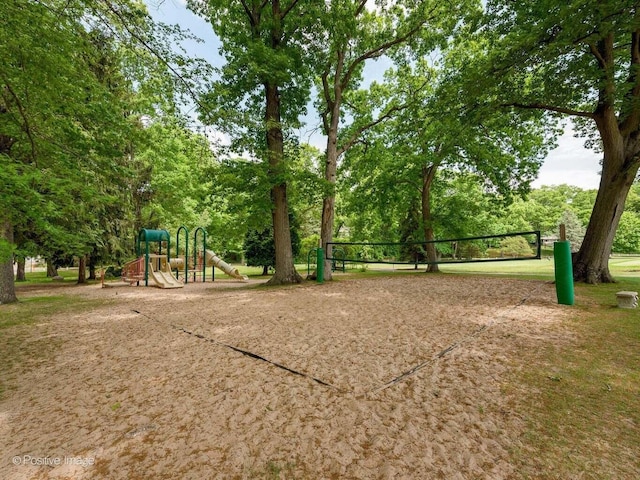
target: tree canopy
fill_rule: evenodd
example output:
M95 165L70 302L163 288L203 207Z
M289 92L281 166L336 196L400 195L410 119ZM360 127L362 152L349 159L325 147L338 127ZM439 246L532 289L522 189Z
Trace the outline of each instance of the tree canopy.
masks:
M136 155L148 139L144 129L144 120L175 111L176 81L164 34L170 33L153 24L140 3L123 0L117 2L49 1L27 1L9 0L0 5L0 114L0 223L2 227L0 270L0 303L14 301L12 258L16 238L29 253L52 257L62 254L78 256L83 263L85 256L100 249L114 251L109 234L122 235L117 224L127 220L122 207L140 200L144 182L136 180L145 174Z
M636 178L640 164L640 12L636 1L628 0L554 2L550 0L513 2L501 0L487 1L484 25L479 38L486 43L486 57L478 59L469 70L469 92L491 89L495 102L507 107L548 112L550 120L562 116L573 118L577 127L587 139L588 144L601 150L603 154L601 184L582 246L574 259L574 272L576 279L592 283L613 281L608 269L608 259L629 190Z
M637 177L640 164L640 14L634 1L512 1L400 2L264 0L188 0L189 8L209 22L220 43L224 63L216 71L180 48L180 41L194 37L180 28L152 21L143 3L135 0L5 0L0 5L0 304L16 300L12 263L37 254L53 264L78 259L81 282L86 261L92 275L98 263L122 263L132 255L132 239L137 229L203 225L214 234L215 249L239 252L251 235L265 245L274 244L274 284L302 281L295 268L297 238L305 247L340 239L392 241L432 239L536 229L552 236L561 221L572 226L576 279L594 283L612 280L607 263L610 252L640 251ZM566 185L529 190L565 119L570 117L587 144L603 153L600 189L587 191ZM320 126L327 146L321 153L300 140L299 131L305 118ZM372 80L364 76L368 62L382 59L388 71ZM224 148L211 141L212 128L231 139ZM406 253L433 261L439 253L428 249ZM193 125L208 124L207 135ZM198 114L184 114L187 103Z
M258 1L190 0L189 4L195 12L207 19L222 42L221 51L227 61L220 72L220 80L213 83L209 93L203 96L200 102L201 115L204 121L218 126L233 137L233 149L240 154L247 150L250 155L263 161L268 167L267 174L271 184L273 232L275 243L275 274L269 282L276 284L301 282L301 278L295 269L291 243L287 194L285 141L291 130L299 125L299 116L304 112L309 98L313 75L311 68L317 40L313 36L314 27L322 16L325 3L318 1L307 2L272 0Z

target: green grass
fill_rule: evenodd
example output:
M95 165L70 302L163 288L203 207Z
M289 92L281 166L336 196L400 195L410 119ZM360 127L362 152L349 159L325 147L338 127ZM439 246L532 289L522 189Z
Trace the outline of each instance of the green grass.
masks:
M445 264L440 265L440 270L444 273L458 273L513 276L545 280L552 280L554 276L554 266L552 257L543 256L542 260L533 260ZM399 273L409 273L423 272L426 267L420 266L416 271L412 265L395 264L353 264L349 263L346 272L360 278L361 276L386 274L390 272ZM640 277L640 256L630 256L628 257L613 257L610 261L610 271L617 278ZM26 273L27 281L17 284L19 290L26 285L41 284L56 284L43 272ZM234 264L242 275L246 275L255 279L267 279L272 275L262 276L262 268ZM69 284L78 280L77 269L60 269L59 273L66 280L58 284ZM215 269L215 278L228 278L222 271L209 266L206 271L207 279L211 279L212 273ZM305 278L307 274L307 268L306 264L296 264L297 271ZM315 264L311 264L311 271L315 270Z
M16 284L19 289L21 285L37 284L58 283L46 276L46 272L42 271L37 272L28 272L25 274L26 280L25 282L17 282ZM72 268L68 269L58 269L58 275L64 278L64 282L59 283L66 283L77 282L78 278L78 272L77 268Z
M69 297L58 295L60 296L37 296L22 298L19 303L4 305L0 306L0 334L7 328L15 326L24 326L29 325L43 318L51 312L55 312L59 311L67 306L69 302Z
M492 275L503 275L545 280L554 280L554 263L552 258L544 258L540 260L528 260L448 264L440 264L440 271L444 273L458 273ZM609 264L612 275L620 280L631 281L635 278L640 278L640 255L631 257L613 257ZM420 266L418 270L414 270L412 265L367 264L367 269L362 269L360 265L355 265L347 271L351 273L376 273L381 271L403 273L424 272L426 267Z
M637 309L621 309L616 306L615 292L622 290L640 291L640 277L609 285L577 285L575 315L566 323L575 339L566 346L551 345L527 356L527 369L513 380L520 398L516 406L525 417L527 425L522 445L514 450L514 458L520 477L528 479L640 479L640 458L637 453L640 442L640 316Z

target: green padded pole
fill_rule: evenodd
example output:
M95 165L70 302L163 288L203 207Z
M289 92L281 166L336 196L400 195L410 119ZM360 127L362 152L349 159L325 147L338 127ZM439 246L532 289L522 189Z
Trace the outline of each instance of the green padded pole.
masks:
M573 271L571 250L569 241L559 241L554 243L554 252L555 280L558 304L569 305L574 305L574 292Z
M317 248L317 258L316 277L317 283L323 283L324 279L324 250L321 248Z

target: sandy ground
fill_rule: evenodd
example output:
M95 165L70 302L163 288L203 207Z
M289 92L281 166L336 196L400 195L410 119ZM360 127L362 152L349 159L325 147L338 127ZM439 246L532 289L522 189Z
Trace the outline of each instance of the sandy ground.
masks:
M515 474L510 454L519 444L525 421L506 392L512 373L523 366L522 353L550 341L561 342L567 334L560 322L568 310L555 304L554 286L540 282L481 277L412 275L354 280L281 288L254 288L235 283L200 284L173 291L138 287L73 289L73 293L113 299L106 307L65 318L53 317L33 328L33 341L54 337L61 344L47 363L21 371L19 384L0 402L0 479L205 479L209 478L406 479L503 479Z

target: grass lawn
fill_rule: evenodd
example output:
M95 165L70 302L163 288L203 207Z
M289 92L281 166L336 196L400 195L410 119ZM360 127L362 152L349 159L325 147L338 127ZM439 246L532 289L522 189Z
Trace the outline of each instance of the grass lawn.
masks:
M27 272L25 275L27 281L15 283L18 289L23 285L37 284L56 283L51 278L47 277L45 271L37 271L35 272ZM60 283L71 282L77 282L78 278L78 272L77 268L62 268L58 270L59 276L63 277L64 281Z
M445 273L459 273L516 276L520 278L532 278L546 280L554 280L554 263L552 258L544 258L540 260L528 260L448 264L440 264L440 270ZM640 256L630 256L626 257L612 257L609 263L611 273L615 278L626 279L640 278ZM350 270L351 272L374 271L380 271L415 272L412 266L402 265L374 264L367 264L364 268L360 265ZM421 265L417 271L424 271L425 267Z
M540 260L528 260L447 264L442 264L439 269L445 273L462 273L496 275L512 275L524 278L532 278L547 280L554 280L554 267L553 258L545 257ZM627 278L640 277L640 255L638 256L612 257L610 261L610 269L614 277L622 277ZM373 273L393 271L399 273L412 273L416 272L412 265L395 264L348 264L347 273ZM46 272L35 272L26 274L27 281L18 285L38 283L52 283L51 279L46 277ZM262 267L253 267L242 265L235 265L242 275L246 275L253 278L270 278L262 276ZM59 275L64 278L64 283L76 282L78 277L77 268L59 269ZM206 276L210 281L212 273L215 273L215 278L229 278L222 271L208 266ZM296 268L303 278L307 276L307 264L297 264ZM419 266L418 272L426 270L424 266ZM315 264L311 264L311 271L315 270Z
M559 479L577 478L586 479L640 479L640 458L637 453L640 442L640 315L637 309L621 309L616 307L615 292L622 290L640 291L640 277L621 279L618 284L593 286L577 285L575 315L567 322L575 339L570 346L560 348L551 344L540 352L528 354L527 369L520 372L510 386L519 397L517 408L525 413L527 428L522 446L514 448L514 459L518 464L522 478Z

